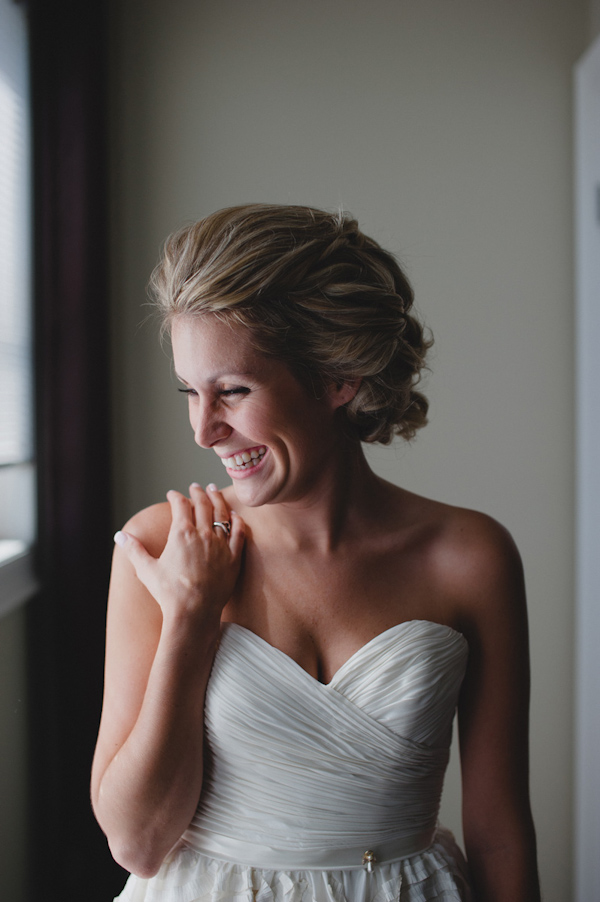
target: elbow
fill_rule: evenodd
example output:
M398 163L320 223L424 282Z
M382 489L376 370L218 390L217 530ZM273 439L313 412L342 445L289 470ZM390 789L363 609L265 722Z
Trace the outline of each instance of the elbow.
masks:
M109 848L113 859L124 869L134 875L144 879L148 879L156 875L169 851L174 847L177 837L166 844L164 833L157 829L132 829L130 825L126 827L113 824L109 826L99 821L101 827L106 836Z
M156 875L169 851L174 847L182 831L176 827L177 832L167 832L164 823L151 824L146 817L144 825L129 819L116 817L102 805L99 793L96 798L92 793L92 802L94 813L100 827L105 834L112 857L119 865L132 874L141 878L147 879Z
M156 810L149 812L147 805L138 811L134 805L115 805L114 800L109 804L103 796L102 786L97 793L92 793L92 806L99 825L106 837L112 857L119 865L132 874L143 879L148 879L156 875L167 856L177 845L191 818L186 811L184 816L168 816L169 806L159 806Z
M119 865L132 874L144 879L148 879L156 875L168 851L154 846L151 842L144 843L139 841L129 842L121 840L113 840L109 839L109 848L114 859Z

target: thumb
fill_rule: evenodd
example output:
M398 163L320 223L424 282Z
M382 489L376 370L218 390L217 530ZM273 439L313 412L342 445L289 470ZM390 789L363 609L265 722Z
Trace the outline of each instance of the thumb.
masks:
M114 538L115 544L123 550L135 570L137 576L141 579L143 574L147 569L150 564L156 561L149 553L141 541L131 534L121 531L116 531Z

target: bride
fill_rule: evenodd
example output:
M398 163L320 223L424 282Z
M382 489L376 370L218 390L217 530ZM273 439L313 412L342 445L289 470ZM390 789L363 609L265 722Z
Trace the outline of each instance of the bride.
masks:
M376 902L475 899L479 902L534 902L539 898L533 829L528 796L528 637L522 573L518 553L505 530L485 515L431 501L384 481L370 470L361 443L408 439L426 422L427 403L416 387L429 343L412 311L412 290L394 258L361 232L352 218L303 207L249 204L220 211L170 237L153 281L197 445L221 458L228 487L190 485L188 497L170 490L166 502L141 511L117 534L108 610L105 698L92 776L93 807L116 860L131 872L121 902ZM466 859L437 817L455 710L459 727Z

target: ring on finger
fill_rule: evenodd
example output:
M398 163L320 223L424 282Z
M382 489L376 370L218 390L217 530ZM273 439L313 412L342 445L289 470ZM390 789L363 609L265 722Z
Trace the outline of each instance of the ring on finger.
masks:
M213 529L220 528L224 533L226 537L230 537L231 533L231 521L213 521Z

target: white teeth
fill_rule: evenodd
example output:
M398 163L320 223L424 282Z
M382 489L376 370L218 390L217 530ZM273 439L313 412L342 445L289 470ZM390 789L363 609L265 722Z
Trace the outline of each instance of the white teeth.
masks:
M253 449L249 452L245 451L228 458L221 458L223 465L228 468L237 470L250 469L262 460L266 452L266 447L262 446L257 449Z

